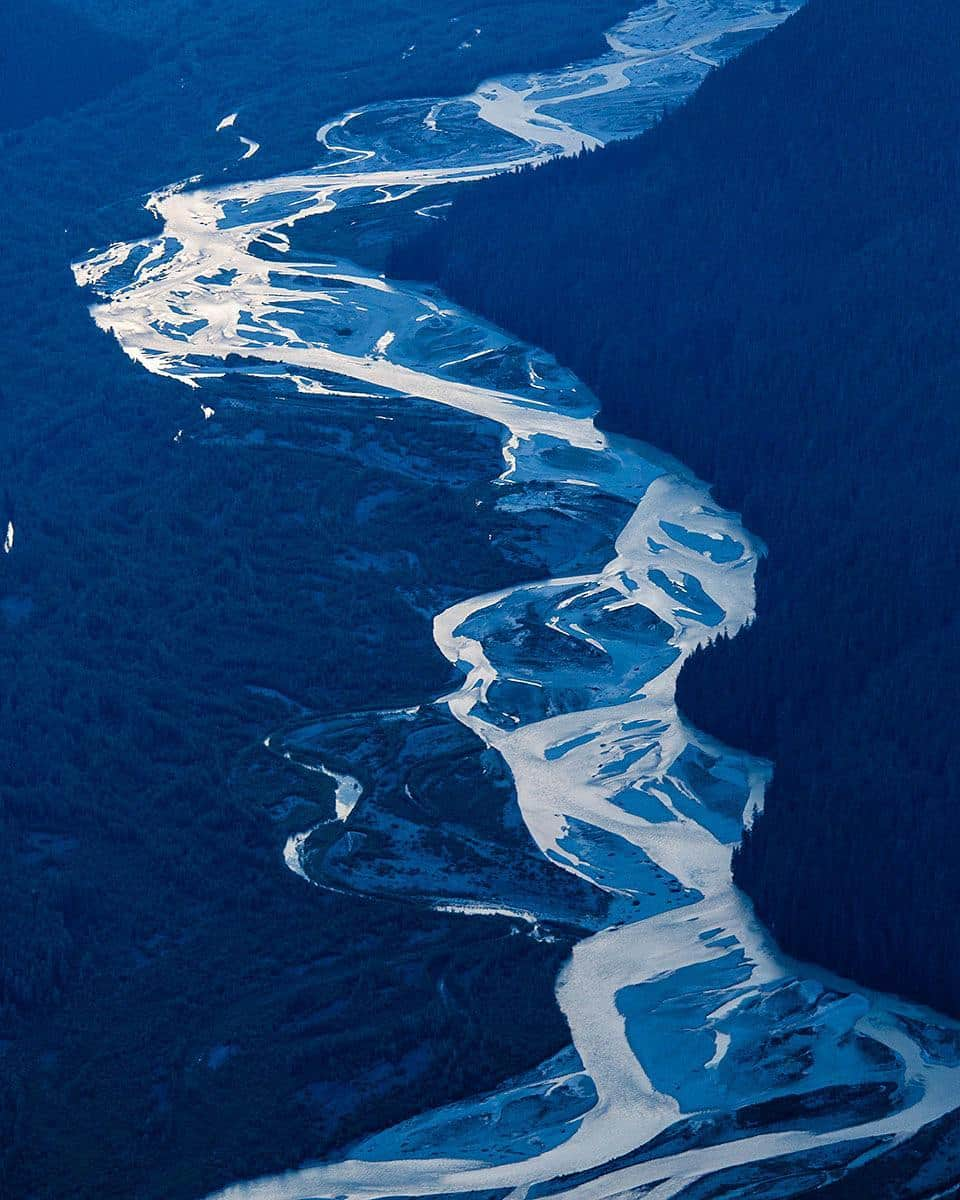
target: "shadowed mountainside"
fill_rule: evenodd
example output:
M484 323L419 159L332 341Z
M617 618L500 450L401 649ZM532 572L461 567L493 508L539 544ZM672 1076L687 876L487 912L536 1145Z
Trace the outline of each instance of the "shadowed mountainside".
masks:
M709 81L688 105L638 141L486 184L458 198L444 225L397 253L394 271L437 278L448 294L555 353L599 393L607 426L646 438L691 463L770 545L754 627L692 660L681 675L680 700L696 724L776 761L765 814L736 858L736 876L785 947L869 983L960 1012L960 875L949 851L958 837L956 707L960 644L955 613L960 561L952 529L960 448L957 278L960 268L956 39L960 16L950 3L930 3L918 10L815 1Z

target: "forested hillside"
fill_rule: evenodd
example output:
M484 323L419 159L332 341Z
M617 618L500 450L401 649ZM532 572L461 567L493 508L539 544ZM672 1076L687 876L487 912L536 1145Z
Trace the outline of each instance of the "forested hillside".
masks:
M732 743L769 755L777 766L765 813L735 859L736 877L786 948L872 984L960 1013L960 903L957 710L960 649L956 596L960 574L955 508L960 451L960 291L960 108L955 51L960 35L960 9L942 0L907 7L862 0L811 0L804 10L707 82L691 102L638 141L486 184L459 197L443 228L401 250L393 269L437 278L452 296L552 351L597 390L606 424L669 449L694 467L770 543L756 623L747 633L693 659L681 676L681 703L697 723Z
M4 0L3 36L0 40L0 130L26 126L43 117L51 116L100 97L121 81L133 75L144 52L143 47L87 21L74 10L46 0Z
M291 827L325 816L332 796L295 773L271 773L261 739L303 705L328 711L417 701L450 681L431 638L429 613L454 599L443 587L452 575L469 595L503 581L496 524L478 520L474 495L497 459L498 441L452 415L387 422L300 402L261 412L236 394L234 413L204 422L195 392L148 375L92 324L69 266L89 248L151 228L141 208L146 190L201 172L219 180L243 152L235 133L251 133L263 148L244 168L310 164L317 125L346 108L389 96L467 90L491 71L568 57L575 46L599 47L600 33L627 5L524 4L402 0L343 6L291 0L270 10L248 0L224 8L191 0L79 0L21 7L7 49L48 107L28 110L29 94L3 78L24 102L0 137L0 285L7 304L0 333L0 540L13 522L14 546L0 557L0 719L0 1195L191 1197L240 1176L295 1162L425 1105L488 1085L564 1043L565 1025L552 1000L552 980L565 946L507 937L503 925L384 905L312 890L283 866L282 847ZM409 468L424 447L451 464L445 479L419 478ZM436 984L446 970L468 984L442 1002ZM436 546L432 569L418 557L424 527ZM237 108L237 129L215 134L218 119ZM488 1013L511 1008L511 1021L490 1028ZM483 32L463 49L464 24Z

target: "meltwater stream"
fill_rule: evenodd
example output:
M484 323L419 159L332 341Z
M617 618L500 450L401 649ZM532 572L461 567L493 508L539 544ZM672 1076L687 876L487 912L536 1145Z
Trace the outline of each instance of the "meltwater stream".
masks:
M461 99L383 103L345 116L318 130L320 166L297 174L215 187L170 187L147 202L163 228L155 239L113 245L75 265L76 280L100 297L91 313L144 368L197 387L237 375L262 379L264 390L342 397L344 405L416 396L494 421L505 429L498 504L521 525L547 513L586 513L607 549L589 570L474 598L435 617L435 643L465 674L461 687L437 703L499 753L511 771L525 825L547 861L587 882L606 898L600 929L577 944L556 985L573 1048L499 1093L432 1112L355 1145L347 1158L236 1186L223 1195L253 1199L438 1195L613 1197L790 1195L854 1169L960 1104L960 1032L954 1024L894 999L859 992L781 957L730 882L730 848L761 799L769 767L689 729L674 707L674 681L685 654L720 631L734 633L753 616L756 543L733 515L716 509L707 488L638 443L605 437L594 425L595 398L553 360L415 285L390 281L337 255L293 262L291 229L307 216L333 222L346 212L355 238L390 205L399 222L435 220L456 185L641 131L715 67L787 15L787 8L746 0L660 0L612 31L604 57L561 70L491 81ZM438 894L435 905L468 913L528 913L505 896L460 905ZM307 879L311 873L308 831L287 843L286 863ZM347 831L360 789L349 776L338 776L338 815Z

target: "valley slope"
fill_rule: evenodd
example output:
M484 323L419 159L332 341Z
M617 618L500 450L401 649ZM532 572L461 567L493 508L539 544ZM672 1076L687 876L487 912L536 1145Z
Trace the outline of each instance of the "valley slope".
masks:
M957 404L958 110L952 49L959 22L954 6L936 2L908 15L902 7L812 0L801 12L706 83L691 103L643 139L516 178L496 180L462 196L440 229L397 255L394 270L438 279L450 294L557 353L598 392L605 427L642 434L691 463L769 544L769 557L760 575L759 620L744 635L693 658L680 676L680 703L699 724L776 762L765 810L737 857L736 876L786 949L955 1012L960 1011L960 877L950 850L958 836L957 663L955 489L960 453Z

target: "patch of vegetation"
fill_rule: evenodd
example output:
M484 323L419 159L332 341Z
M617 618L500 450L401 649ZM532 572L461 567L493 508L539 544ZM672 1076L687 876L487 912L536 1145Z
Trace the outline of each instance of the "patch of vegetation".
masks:
M68 5L50 0L5 0L0 48L0 131L21 128L42 118L58 114L97 99L137 72L146 49L108 28L99 28Z
M417 701L450 685L451 671L432 645L429 614L456 598L500 586L506 575L496 514L474 503L499 458L495 432L431 408L377 423L370 412L291 400L256 409L240 384L216 394L216 418L203 422L195 392L144 373L92 324L68 266L89 247L151 228L140 208L144 191L200 171L219 177L238 157L234 134L214 135L215 122L234 108L265 147L252 163L262 170L311 162L314 129L326 115L391 94L466 90L491 71L566 55L620 13L622 5L412 3L336 6L296 0L270 10L246 1L225 8L183 0L140 5L73 0L86 22L150 47L132 75L99 100L0 135L0 284L11 305L0 333L0 521L16 525L14 552L0 556L0 708L5 734L0 794L0 1191L37 1197L193 1197L236 1178L295 1163L432 1103L479 1089L555 1051L568 1036L551 987L564 946L505 936L508 926L319 893L282 866L284 777L254 793L237 785L238 759L289 715L285 702L249 689L275 689L320 712ZM29 65L42 80L67 23L49 23ZM445 970L468 982L449 1007L438 1000L437 978ZM421 455L450 464L443 479L421 474ZM464 23L485 28L469 51L459 49Z

